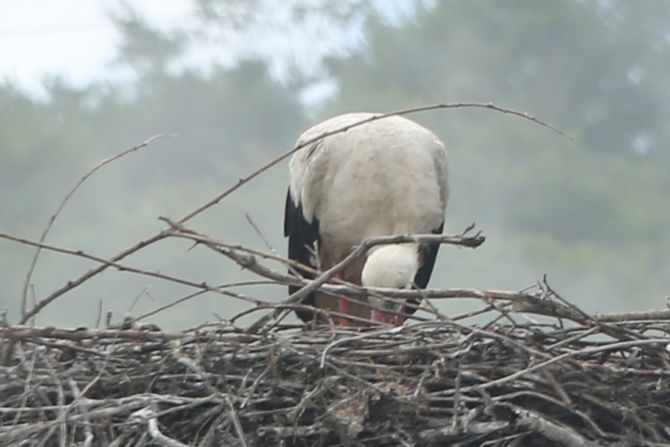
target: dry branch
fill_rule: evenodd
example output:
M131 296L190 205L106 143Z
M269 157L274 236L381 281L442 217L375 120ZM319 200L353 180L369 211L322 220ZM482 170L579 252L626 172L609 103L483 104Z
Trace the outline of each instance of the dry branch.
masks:
M55 212L51 216L39 239L39 243L43 243L51 229L55 221L73 195L85 181L103 167L131 153L136 152L148 146L154 141L163 137L174 136L160 134L149 138L144 142L138 145L122 151L113 156L101 160L82 176L66 194L57 207ZM22 291L21 308L21 316L25 316L26 311L28 291L31 281L32 276L42 248L38 246L31 260Z
M189 212L177 220L177 224L182 225L212 207L250 181L287 158L302 148L322 139L374 121L397 115L406 115L425 111L458 108L481 108L515 116L552 130L569 138L564 132L528 114L488 103L461 102L455 103L429 105L395 111L376 115L352 124L325 133L299 144L263 165L238 181L220 194ZM107 269L111 264L122 260L131 255L170 236L174 230L174 227L168 227L121 251L110 259L109 263L100 265L69 281L64 285L36 302L32 309L25 311L25 299L22 300L22 315L20 321L21 325L26 322L55 300L72 289L96 276ZM69 197L88 176L106 164L126 154L145 146L150 140L134 148L129 149L116 156L102 162L79 181L63 200L63 204L68 201ZM29 277L33 268L31 265ZM26 284L30 283L27 277Z
M213 249L237 263L241 267L247 269L262 277L281 285L300 284L307 286L287 298L279 307L289 309L300 301L305 294L304 290L319 290L336 295L348 295L352 301L367 305L355 298L373 295L386 299L449 299L468 298L479 299L488 303L498 301L511 303L515 312L555 317L582 323L587 322L613 327L609 323L634 320L641 321L670 320L670 311L666 309L642 312L588 315L573 305L552 299L554 291L530 291L521 292L476 288L409 290L374 288L365 288L333 278L336 273L365 252L372 245L429 239L435 241L475 248L484 241L484 236L412 235L372 238L365 241L351 255L328 271L322 273L313 280L303 280L277 270L273 270L262 265L256 257L261 257L287 265L300 265L293 261L238 245L227 244L197 232L181 230L173 223L171 228L175 231L171 236L189 239ZM150 277L191 287L203 292L212 292L260 306L277 307L276 303L239 294L227 289L231 285L213 286L206 283L138 268L100 257L78 250L69 249L0 233L0 238L67 255L83 258L106 267L113 267L121 271ZM274 311L272 315L259 319L252 329L256 330L278 313ZM70 290L76 288L81 282L71 281L65 286ZM435 314L430 308L420 307L424 311ZM325 283L332 278L337 284ZM333 311L332 316L341 316ZM309 271L308 266L300 267Z

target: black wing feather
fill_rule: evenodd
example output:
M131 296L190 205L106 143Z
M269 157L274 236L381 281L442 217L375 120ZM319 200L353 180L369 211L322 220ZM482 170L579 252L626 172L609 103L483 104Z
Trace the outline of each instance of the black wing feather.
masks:
M433 243L429 244L426 244L423 255L423 263L415 275L414 284L420 289L425 289L427 286L433 271L440 244L441 243ZM416 310L416 305L418 305L419 301L415 299L408 299L409 305L404 307L407 314L413 314ZM439 227L431 232L435 234L442 234L444 225L444 221Z
M284 228L284 234L288 239L288 255L289 259L297 261L305 265L316 267L313 262L313 255L312 251L319 242L319 221L314 217L311 223L306 221L302 209L302 205L294 201L289 190L286 197ZM307 322L313 320L313 313L305 310L296 310L296 313L301 320ZM297 267L297 272L305 278L310 279L314 279L314 274ZM314 305L314 293L311 293L303 299L302 304ZM289 294L293 294L301 288L301 286L289 285Z

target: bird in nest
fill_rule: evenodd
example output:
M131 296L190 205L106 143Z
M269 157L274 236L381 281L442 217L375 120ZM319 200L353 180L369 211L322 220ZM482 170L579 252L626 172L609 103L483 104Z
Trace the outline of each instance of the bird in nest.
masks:
M308 129L298 138L298 145L314 140L296 152L289 162L289 186L286 200L284 231L288 239L288 257L314 269L324 271L340 262L367 238L392 235L442 233L448 194L447 154L443 143L430 131L405 117L393 116L377 119L370 113L350 113L331 118ZM400 289L425 288L431 277L440 243L403 243L373 246L364 255L336 275L339 279L364 286ZM399 325L416 310L417 300L395 301L372 296L357 299L368 302L368 306L355 302L346 296L333 296L316 290L303 298L302 304L374 321ZM314 320L315 313L301 308L295 312L304 321ZM297 272L306 278L315 278L314 272L298 268ZM343 316L339 320L341 325L348 326L356 321ZM318 140L322 135L345 127L349 129ZM289 294L298 291L302 286L290 285ZM370 119L362 125L351 126Z

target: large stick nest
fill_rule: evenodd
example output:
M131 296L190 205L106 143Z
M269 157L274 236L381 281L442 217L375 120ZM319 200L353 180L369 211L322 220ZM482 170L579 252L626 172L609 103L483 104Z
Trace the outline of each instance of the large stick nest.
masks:
M319 136L293 147L178 219L163 219L169 226L108 258L43 242L60 211L85 180L108 163L148 146L155 138L101 161L77 182L60 203L38 242L0 232L0 238L36 248L21 296L21 318L15 326L0 314L0 446L276 446L338 446L667 445L670 441L670 363L668 357L670 310L591 316L564 300L543 281L537 289L518 292L479 289L409 290L373 289L345 283L337 274L375 245L406 242L452 244L476 249L485 239L468 229L460 235L398 235L366 239L349 256L324 272L315 271L274 254L220 241L187 227L190 221L304 146L368 122L397 114L439 109L474 107L510 114L562 132L527 114L489 104L455 103L419 107L375 116ZM196 291L117 327L71 330L27 326L46 306L108 269L178 284ZM266 282L301 287L282 302L240 292L230 284L222 286L130 265L127 257L170 238L178 238L221 254ZM302 299L315 290L364 302L370 296L392 301L413 299L422 303L403 327L375 327L351 318L357 329L336 326L341 314L319 310L316 314L329 325L292 326L280 323L286 314L305 307ZM206 292L249 303L253 308L217 325L169 334L137 323ZM32 274L41 249L93 262L89 270L27 306ZM445 316L432 301L463 298L479 300L484 308L462 315ZM263 309L273 310L245 328L236 325L240 318ZM286 273L309 272L312 280Z
M562 328L559 320L550 324L464 326L450 320L410 323L402 328L350 329L335 327L300 328L280 325L262 333L249 333L227 326L176 333L154 332L134 329L60 330L50 328L4 327L2 342L14 344L10 364L0 369L0 437L3 445L128 445L197 446L446 445L650 445L670 442L670 404L667 323L655 321L580 324Z

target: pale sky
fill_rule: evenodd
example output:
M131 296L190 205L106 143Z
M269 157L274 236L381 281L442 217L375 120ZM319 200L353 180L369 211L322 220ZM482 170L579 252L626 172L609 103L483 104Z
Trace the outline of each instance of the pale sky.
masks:
M19 2L8 0L0 0L1 9L0 20L0 79L7 80L32 92L41 92L41 81L47 75L56 73L73 85L83 85L95 79L121 78L128 75L122 72L110 70L109 63L114 56L118 37L115 29L105 14L108 8L114 8L120 2L108 0L23 0ZM145 15L153 26L170 26L177 21L187 19L194 4L188 0L142 0L132 2L133 6Z
M0 82L7 81L37 97L46 96L42 83L51 76L57 75L69 85L80 87L97 80L112 81L118 83L133 79L133 72L113 64L119 38L116 29L107 16L108 12L117 10L124 0L23 0L19 2L0 0ZM345 53L364 41L362 18L352 20L345 27L321 15L313 15L296 27L287 13L287 0L264 0L262 11L252 15L249 28L244 30L217 27L203 28L196 15L197 11L193 0L135 0L129 3L155 29L168 29L181 28L188 33L196 29L200 37L198 43L182 57L178 64L207 70L214 62L225 65L234 63L236 57L257 56L266 58L270 63L270 71L275 79L283 80L297 64L309 77L322 80L312 88L305 88L303 101L309 103L334 92L334 82L323 75L321 63L324 56ZM369 5L388 23L398 22L414 13L413 2L406 0L370 0ZM329 0L300 0L317 6Z

